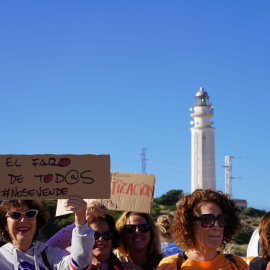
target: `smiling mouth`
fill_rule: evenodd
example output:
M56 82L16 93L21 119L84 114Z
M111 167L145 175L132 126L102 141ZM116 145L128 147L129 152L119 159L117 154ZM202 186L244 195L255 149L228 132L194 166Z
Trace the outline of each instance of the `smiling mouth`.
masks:
M24 227L17 228L18 231L24 233L29 231L31 229L26 227L25 227Z
M97 249L105 248L105 245L95 245L94 248L99 248Z
M134 239L135 242L139 242L144 240L143 239Z

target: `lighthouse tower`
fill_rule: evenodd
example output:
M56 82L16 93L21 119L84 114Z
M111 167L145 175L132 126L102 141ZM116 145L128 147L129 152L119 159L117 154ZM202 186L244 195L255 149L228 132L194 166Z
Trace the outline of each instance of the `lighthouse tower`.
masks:
M193 107L191 115L195 120L190 123L195 125L191 129L191 192L199 188L204 189L209 189L216 190L215 162L215 150L214 133L215 129L211 125L211 118L213 115L213 108L209 101L209 96L202 86L195 96L196 101Z

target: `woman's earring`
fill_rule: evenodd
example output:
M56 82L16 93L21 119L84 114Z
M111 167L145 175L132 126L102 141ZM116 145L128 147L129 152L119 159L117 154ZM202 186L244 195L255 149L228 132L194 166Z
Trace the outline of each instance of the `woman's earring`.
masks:
M2 235L4 235L4 231L3 230Z

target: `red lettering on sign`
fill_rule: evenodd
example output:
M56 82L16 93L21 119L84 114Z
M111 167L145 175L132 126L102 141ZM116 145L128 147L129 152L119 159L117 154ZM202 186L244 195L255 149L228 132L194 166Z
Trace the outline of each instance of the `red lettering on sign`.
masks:
M147 184L141 183L142 184L126 183L115 181L113 181L112 184L112 194L123 194L139 196L153 197L154 191L154 187Z

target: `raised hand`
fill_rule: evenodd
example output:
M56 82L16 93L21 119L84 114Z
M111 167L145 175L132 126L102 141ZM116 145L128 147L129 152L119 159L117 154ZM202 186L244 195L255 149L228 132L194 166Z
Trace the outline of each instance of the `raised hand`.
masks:
M105 270L101 263L99 262L95 263L97 264L92 264L91 266L91 270Z
M67 196L65 201L64 202L65 209L68 211L71 211L75 213L75 221L77 225L82 225L85 223L86 219L86 210L87 204L81 197L77 196L69 196L71 195Z
M97 203L99 202L93 200L93 201L88 202L86 210L86 218L88 222L88 224L90 224L94 216L100 216L104 215L104 207L101 203Z

